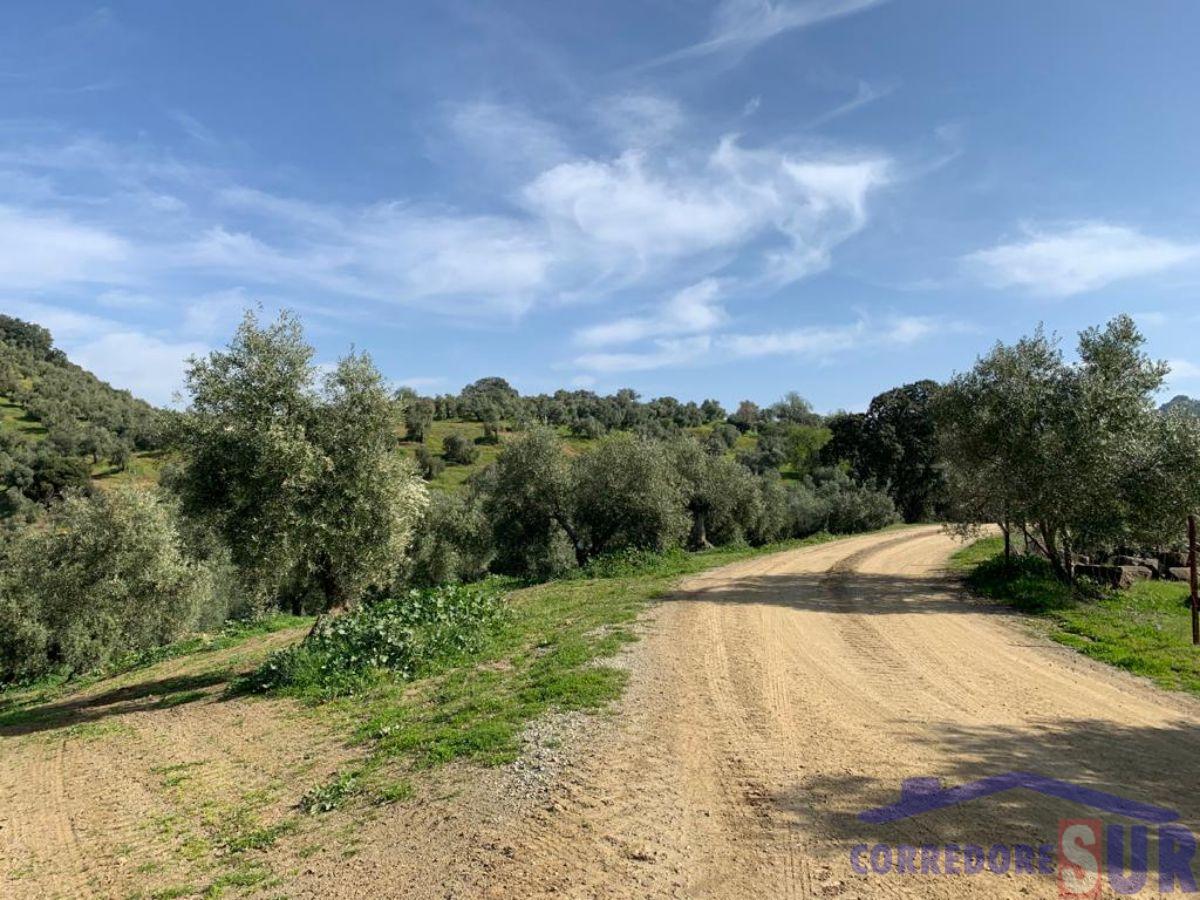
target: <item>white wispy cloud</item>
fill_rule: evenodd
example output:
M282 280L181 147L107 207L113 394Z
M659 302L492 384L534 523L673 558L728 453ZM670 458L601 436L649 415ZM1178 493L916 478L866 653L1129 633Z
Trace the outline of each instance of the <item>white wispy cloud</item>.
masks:
M726 314L719 304L720 284L714 279L706 279L676 293L654 315L626 317L580 329L575 336L576 342L586 346L601 346L628 343L664 335L679 335L711 331L725 320Z
M454 104L448 107L446 122L459 147L487 167L504 172L537 172L573 156L567 139L558 128L518 106L482 101Z
M611 267L621 265L636 274L657 263L709 254L709 272L718 270L731 254L766 241L759 261L762 277L781 285L828 267L831 248L864 227L868 194L890 182L891 162L885 157L789 154L774 148L746 149L733 137L726 137L709 156L693 162L679 159L660 160L639 152L628 152L611 161L589 159L555 166L526 187L521 195L528 209L547 222L553 233L585 244L589 255Z
M968 329L964 324L935 317L893 316L877 321L864 316L847 324L805 327L764 333L720 333L654 340L649 347L636 351L608 353L585 353L573 361L582 371L606 374L664 368L691 367L773 356L789 356L809 360L824 361L849 353L881 348L907 346L935 336L959 333Z
M1200 243L1185 243L1146 235L1130 227L1095 221L1086 221L1055 229L1027 227L1023 238L969 254L964 258L968 270L986 285L995 288L1020 288L1035 294L1052 297L1065 297L1099 289L1117 281L1154 274L1200 258Z
M896 90L896 84L888 84L874 85L864 80L859 80L855 93L852 98L815 118L809 123L810 127L817 127L855 111L890 95Z
M649 68L719 53L743 55L759 45L785 32L815 25L825 21L851 15L881 4L884 0L721 0L714 9L709 36L704 40L651 61L641 68Z
M211 130L198 119L185 111L176 109L169 112L169 116L190 138L198 143L211 147L217 147L220 142Z
M596 111L599 122L617 146L623 149L652 147L663 143L673 136L685 123L686 117L680 104L672 98L647 92L631 92L602 98L596 105Z
M1167 380L1172 383L1179 381L1188 381L1188 382L1200 380L1200 365L1185 359L1169 359L1167 363L1170 368L1170 372Z
M500 217L453 215L390 203L362 210L352 210L320 226L315 215L308 223L316 232L291 233L285 246L258 237L250 231L232 231L218 225L170 251L175 265L201 272L220 273L260 285L316 288L336 294L383 302L422 306L452 314L519 313L531 307L544 283L553 257L541 238L522 223Z
M124 147L87 135L32 131L0 137L0 182L27 185L18 205L0 206L0 288L78 299L81 289L116 317L153 309L157 317L174 316L175 334L208 341L232 326L249 297L333 311L339 317L367 314L374 304L415 307L442 315L492 320L520 316L539 306L641 296L642 307L576 333L579 346L597 349L642 342L693 339L692 344L662 346L659 356L689 352L727 322L726 306L827 269L838 246L867 225L874 196L896 180L894 163L887 154L779 144L750 146L736 135L698 140L678 102L653 92L626 92L582 110L622 151L585 156L573 151L556 126L490 103L464 104L447 109L459 142L522 161L507 168L486 213L445 204L388 199L356 204L312 200L299 191L268 191L209 166L181 160L144 144ZM178 336L147 335L148 339L179 344Z
M123 280L122 265L128 261L132 251L125 240L109 231L78 222L66 216L10 207L0 206L0 288L41 288L72 283Z

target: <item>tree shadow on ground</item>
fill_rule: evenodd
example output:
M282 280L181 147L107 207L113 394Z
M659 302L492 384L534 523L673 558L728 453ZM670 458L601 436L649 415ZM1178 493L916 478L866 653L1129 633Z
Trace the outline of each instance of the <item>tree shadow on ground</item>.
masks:
M715 587L698 587L669 594L662 599L669 602L706 602L742 605L767 605L799 610L860 615L927 614L931 613L1014 614L1012 609L999 604L978 599L964 592L958 581L945 575L924 573L911 576L834 571L828 572L748 576Z
M9 711L0 716L0 738L61 729L134 713L180 706L220 694L205 689L228 683L234 674L226 670L214 670L198 674L177 676L139 682L92 695Z
M901 782L905 778L938 777L944 787L956 787L983 777L1016 771L1035 773L1178 812L1178 819L1171 824L1196 831L1200 828L1200 792L1194 783L1200 771L1200 729L1186 719L1164 726L1124 725L1103 719L1051 720L1034 729L930 723L921 742L929 748L931 765L922 771L898 770L884 782L851 774L818 774L804 778L771 799L778 812L823 843L840 846L846 855L855 844L934 845L1056 844L1060 819L1098 818L1105 824L1135 825L1138 821L1022 787L886 824L870 824L859 819L858 813L898 802ZM1149 871L1158 872L1156 826L1150 825ZM1200 858L1192 867L1200 877Z

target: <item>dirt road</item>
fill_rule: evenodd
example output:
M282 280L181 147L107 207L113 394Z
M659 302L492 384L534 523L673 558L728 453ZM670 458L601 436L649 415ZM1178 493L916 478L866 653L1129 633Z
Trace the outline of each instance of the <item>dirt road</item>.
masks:
M936 527L857 538L735 565L693 579L655 611L647 639L635 650L632 687L608 736L568 777L552 811L506 838L513 848L494 892L504 895L739 897L1057 897L1055 878L1020 874L957 876L857 875L849 856L854 845L1054 843L1061 818L1103 815L1109 821L1129 821L1023 788L887 825L865 825L857 813L898 801L901 779L939 776L949 787L1013 770L1037 773L1173 808L1190 829L1200 824L1200 706L1043 641L1006 617L961 596L942 570L955 544Z
M865 536L756 559L694 577L647 614L644 637L628 654L630 689L613 713L567 729L549 778L532 796L514 797L515 772L455 768L430 777L445 782L410 806L344 811L299 822L298 831L256 856L274 877L257 883L246 873L226 873L224 891L293 898L430 897L1054 897L1054 878L1022 874L932 875L858 874L851 863L857 845L1053 844L1060 819L1100 814L1086 806L1021 788L886 824L865 824L858 813L897 802L902 779L939 777L948 788L1010 771L1031 772L1173 809L1186 828L1200 827L1200 706L1049 643L1009 616L963 597L942 568L956 545L935 526ZM220 867L198 879L188 848L227 840L231 811L252 799L256 826L288 820L297 780L334 770L351 750L287 705L203 700L172 706L159 699L169 679L206 691L205 680L181 664L152 683L92 699L74 740L60 730L0 735L0 897L130 896L133 888L220 884Z

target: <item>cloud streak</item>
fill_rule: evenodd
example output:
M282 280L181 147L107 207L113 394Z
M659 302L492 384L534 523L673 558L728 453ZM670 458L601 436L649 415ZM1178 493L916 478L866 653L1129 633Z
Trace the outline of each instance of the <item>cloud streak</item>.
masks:
M681 290L669 299L656 315L621 318L582 329L576 333L576 342L585 346L595 347L636 342L647 338L668 335L677 335L711 331L725 320L726 314L718 302L720 287L716 279L707 279Z
M856 14L881 4L887 0L721 0L714 9L708 38L653 60L638 68L647 69L717 54L728 54L735 57L743 56L761 44L785 32L810 27L826 21Z
M986 286L998 289L1016 288L1044 297L1068 297L1100 289L1115 282L1152 275L1200 258L1200 244L1178 242L1146 235L1130 227L1089 220L1055 230L1027 227L1025 238L971 253L963 259L969 272Z
M585 353L575 359L575 365L585 372L603 374L681 367L692 367L777 356L788 356L804 360L827 361L837 356L874 349L908 346L934 336L958 333L967 330L963 324L934 317L894 316L877 323L863 316L854 322L838 325L805 327L764 333L728 333L695 335L687 337L655 339L649 347L638 351Z

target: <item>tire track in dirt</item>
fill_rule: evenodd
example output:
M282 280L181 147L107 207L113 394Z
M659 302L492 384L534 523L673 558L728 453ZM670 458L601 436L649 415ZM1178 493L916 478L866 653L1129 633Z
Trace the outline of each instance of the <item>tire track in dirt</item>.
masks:
M202 887L221 872L213 834L236 824L234 814L244 809L265 825L290 815L296 795L271 796L272 786L295 781L295 773L312 758L332 767L350 754L325 728L295 718L292 704L221 697L225 679L206 675L237 659L244 647L162 663L149 675L139 672L106 681L53 705L51 717L28 726L0 729L0 876L5 882L4 898L117 897L185 883ZM167 689L193 683L204 685L203 693L175 706ZM259 653L298 639L298 633L278 633L257 641ZM322 767L311 776L317 781L329 774Z

